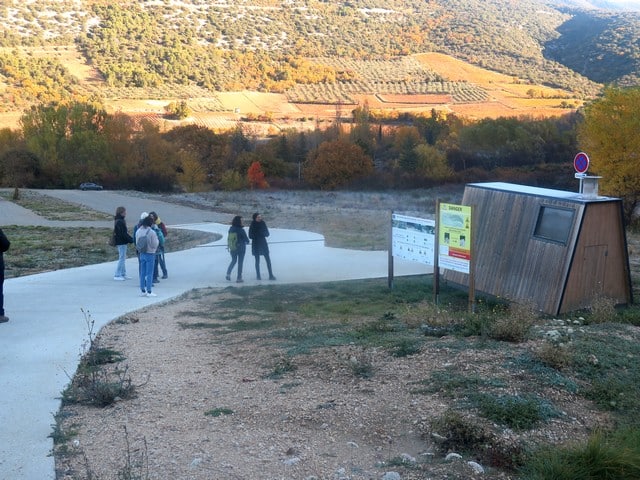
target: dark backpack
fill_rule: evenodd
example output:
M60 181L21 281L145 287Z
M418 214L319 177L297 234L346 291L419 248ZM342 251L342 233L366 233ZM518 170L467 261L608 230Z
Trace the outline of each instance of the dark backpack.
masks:
M136 248L139 253L148 253L148 237L150 229L148 229L145 235L140 236L136 238Z
M238 244L238 236L236 232L230 232L228 235L228 249L230 252L234 252L237 250Z

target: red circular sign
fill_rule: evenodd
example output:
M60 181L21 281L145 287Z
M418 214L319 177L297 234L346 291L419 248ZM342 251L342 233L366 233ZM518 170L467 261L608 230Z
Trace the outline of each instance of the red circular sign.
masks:
M586 153L580 152L575 156L574 161L574 167L577 173L585 173L589 166L589 158Z

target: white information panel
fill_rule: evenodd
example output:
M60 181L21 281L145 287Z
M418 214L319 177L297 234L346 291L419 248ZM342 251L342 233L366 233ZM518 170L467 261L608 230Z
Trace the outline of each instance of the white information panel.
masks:
M392 213L392 256L433 266L434 262L435 234L435 220L424 219Z

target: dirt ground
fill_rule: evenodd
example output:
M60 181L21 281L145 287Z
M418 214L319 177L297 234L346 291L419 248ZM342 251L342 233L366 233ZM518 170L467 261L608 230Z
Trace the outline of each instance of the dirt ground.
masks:
M559 328L554 324L542 328L535 339L500 349L485 349L472 338L463 349L455 337L434 338L415 355L400 358L378 349L363 350L355 345L322 348L294 358L295 369L276 344L250 330L222 334L215 328L200 328L204 324L223 324L230 315L238 315L238 311L226 309L217 302L237 295L235 288L193 292L178 301L132 313L106 326L99 335L98 345L123 353L128 374L136 386L136 396L103 408L70 404L61 413L61 430L69 434L66 442L56 447L57 480L123 478L193 480L230 479L254 480L317 479L508 479L516 477L490 466L471 463L478 460L465 455L448 460L438 446L438 433L429 425L457 400L440 393L414 393L432 371L447 369L487 377L509 378L507 391L516 392L531 389L530 379L509 369L510 361L544 341L544 328ZM330 232L338 217L365 225L373 222L399 200L383 194L342 194L314 197L292 194L263 193L272 196L271 218L285 217L289 228L299 228L312 222L318 230ZM607 419L579 397L562 390L545 392L563 414L520 436L505 429L501 442L558 442L582 438ZM215 204L219 210L246 208L253 202L266 202L251 193L242 206L237 205L238 197L174 196L172 201ZM402 199L407 210L419 211L433 201L413 192ZM364 358L375 368L375 375L365 378L353 374L352 365ZM323 319L289 318L285 313L280 320L283 326L304 323L310 327ZM269 375L278 369L283 375Z

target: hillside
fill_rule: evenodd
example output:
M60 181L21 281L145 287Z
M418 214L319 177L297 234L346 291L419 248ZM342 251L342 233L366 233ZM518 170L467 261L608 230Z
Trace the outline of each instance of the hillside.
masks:
M22 110L35 102L99 98L111 109L162 120L165 105L172 100L187 100L194 121L222 129L246 118L267 120L268 129L349 114L353 107L366 101L373 108L392 111L420 111L434 108L470 116L531 115L559 115L599 93L602 83L637 84L635 31L639 24L637 13L577 9L576 5L498 0L439 0L434 2L361 0L343 3L240 1L229 4L211 4L188 0L173 3L126 1L109 4L80 1L12 2L4 8L0 39L0 87L2 125L14 125ZM473 66L483 69L478 82L462 75L448 76L451 68L469 72ZM501 73L501 81L487 80L493 72ZM599 28L581 28L594 23Z

